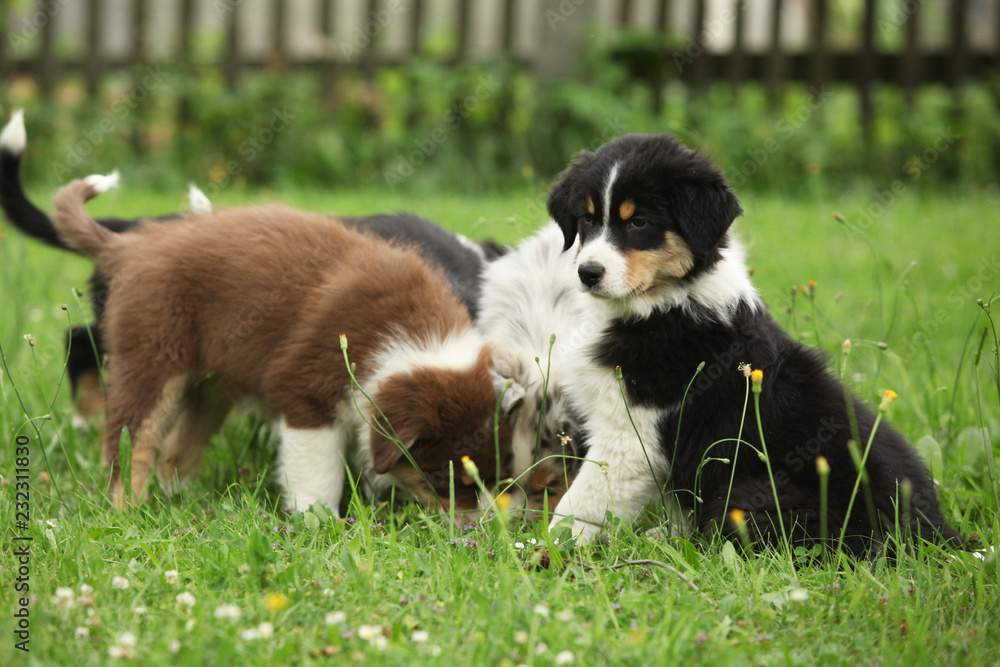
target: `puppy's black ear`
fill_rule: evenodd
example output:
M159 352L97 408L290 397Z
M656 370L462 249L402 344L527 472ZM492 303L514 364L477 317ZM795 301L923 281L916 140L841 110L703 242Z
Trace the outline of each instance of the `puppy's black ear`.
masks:
M574 160L560 175L550 190L547 205L548 210L553 220L557 222L564 235L564 251L569 249L573 244L578 232L578 222L572 211L573 195L580 167L594 157L593 153L586 151L581 151Z
M678 222L683 237L696 257L704 259L718 244L735 219L743 213L738 199L726 182L721 180L716 182L688 182L683 185L676 212Z

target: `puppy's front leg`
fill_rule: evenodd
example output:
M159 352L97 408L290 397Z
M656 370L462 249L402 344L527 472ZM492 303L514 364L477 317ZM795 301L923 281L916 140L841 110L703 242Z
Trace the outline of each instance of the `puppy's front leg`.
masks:
M317 428L292 428L283 417L280 426L280 441L278 455L278 468L279 482L284 487L286 502L294 509L303 510L320 501L324 501L335 516L340 517L339 509L346 473L346 456L350 439L348 429L339 423Z
M593 446L588 453L588 461L584 462L574 481L555 509L550 528L554 527L563 517L572 515L574 519L573 532L578 544L588 544L600 533L606 518L606 512L610 510L612 515L626 521L633 519L642 507L656 496L658 485L657 478L665 477L663 470L650 469L650 464L642 454L629 451L601 451ZM593 461L602 461L606 465L600 465Z

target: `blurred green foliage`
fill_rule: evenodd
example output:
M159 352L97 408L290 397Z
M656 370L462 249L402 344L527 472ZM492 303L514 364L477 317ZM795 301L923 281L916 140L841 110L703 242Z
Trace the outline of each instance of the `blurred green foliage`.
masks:
M355 70L330 73L265 71L246 75L235 93L227 89L219 71L184 72L179 66L161 65L162 84L146 89L124 74L106 81L100 105L85 101L82 81L66 78L53 101L42 103L31 80L10 79L0 92L7 114L19 105L27 108L30 159L25 164L26 179L54 186L76 176L117 167L126 169L136 185L171 186L194 180L210 194L233 184L370 186L418 192L429 189L472 192L543 186L581 149L592 149L623 132L668 132L711 154L741 190L820 194L850 186L889 188L893 185L995 187L1000 156L1000 114L997 103L1000 81L965 86L956 98L945 88L929 86L919 90L912 104L895 87L879 86L874 91L875 121L870 138L863 134L856 90L848 86L828 86L819 91L789 84L778 107L770 106L763 86L747 84L736 94L728 84L714 84L698 91L668 78L663 87L663 112L654 115L651 85L631 78L612 56L613 43L605 43L588 53L571 79L544 84L522 67L504 61L451 65L429 55L375 71L369 78Z

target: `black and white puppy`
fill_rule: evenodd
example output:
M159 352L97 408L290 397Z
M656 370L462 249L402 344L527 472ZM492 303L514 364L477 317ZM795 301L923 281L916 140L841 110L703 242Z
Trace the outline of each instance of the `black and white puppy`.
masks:
M753 541L773 543L781 539L780 524L794 541L820 540L820 482L813 460L803 461L795 451L807 444L830 465L828 519L833 538L847 522L845 549L863 555L898 520L919 538L959 545L963 539L944 521L929 471L912 447L885 422L878 427L866 465L875 514L871 516L861 494L847 510L858 474L848 448L852 410L862 446L867 443L876 419L872 411L854 398L848 406L843 385L829 373L821 355L792 339L773 321L748 276L742 250L728 228L743 210L719 169L705 156L667 136L627 135L577 157L550 191L548 210L563 232L566 251L579 239L573 266L589 310L580 334L588 340L566 363L563 385L574 408L587 418L581 433L588 459L555 510L556 518L573 515L575 533L583 543L596 537L609 513L629 521L667 485L698 531L736 535L732 509L742 509ZM761 422L777 491L776 505L752 406L743 419L748 379L736 366L715 369L683 399L700 363L712 361L727 355L763 371ZM904 506L904 483L910 486L910 507Z

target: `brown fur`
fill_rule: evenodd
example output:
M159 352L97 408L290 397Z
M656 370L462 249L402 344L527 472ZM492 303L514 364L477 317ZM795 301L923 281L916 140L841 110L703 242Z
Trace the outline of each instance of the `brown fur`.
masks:
M112 470L112 497L120 504L123 491L118 468L118 442L125 426L133 436L132 489L140 493L159 455L161 482L177 482L189 475L234 401L246 397L256 398L298 430L331 426L337 405L349 398L350 382L338 336L345 333L359 383L377 373L373 359L386 333L398 329L417 339L430 340L472 329L467 312L439 272L427 266L415 252L346 228L336 220L275 205L188 216L167 225L145 225L126 235L107 236L85 212L83 202L96 194L83 181L73 181L56 195L54 220L60 232L112 277L105 318L108 347L108 411L105 457ZM460 371L426 367L389 376L373 397L438 493L447 496L448 480L440 475L451 460L459 472L463 454L475 460L488 484L497 478L492 425L496 399L488 369L489 353L485 348L474 368ZM397 444L371 431L372 470L387 473L401 462ZM500 446L505 458L510 441L504 428ZM426 499L426 489L411 491Z
M587 210L589 214L594 215L595 213L595 207L592 199L588 197L587 202Z
M625 253L628 270L627 278L630 284L641 285L644 291L653 291L674 284L688 273L694 267L694 258L686 242L678 235L672 232L666 232L664 246L649 250L630 250Z
M619 214L622 221L627 221L634 215L636 208L635 203L631 200L625 200L620 205L619 210Z

